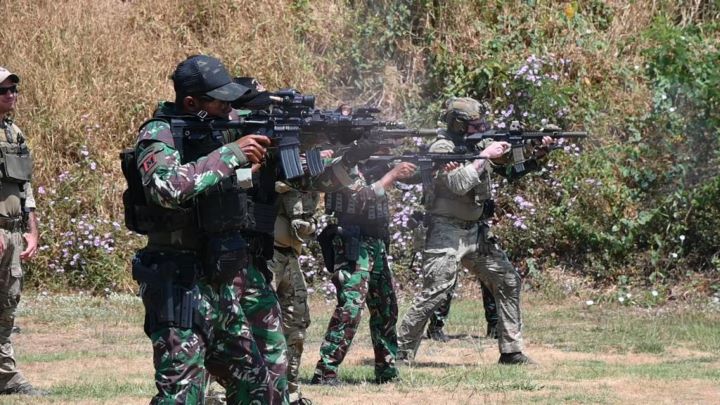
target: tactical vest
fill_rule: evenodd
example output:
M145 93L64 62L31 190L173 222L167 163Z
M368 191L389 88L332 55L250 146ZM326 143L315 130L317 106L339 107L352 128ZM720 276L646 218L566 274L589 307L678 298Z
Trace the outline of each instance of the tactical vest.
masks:
M122 169L129 188L122 194L125 208L125 220L127 228L141 234L171 232L187 228L195 228L209 234L252 228L253 222L248 207L248 199L245 190L239 186L235 175L223 179L216 185L211 187L188 203L186 207L179 209L170 209L159 206L147 198L137 167L136 149L127 149L121 153ZM210 129L190 131L183 129L183 122L199 119L195 117L167 115L160 112L142 126L146 126L152 120L161 120L170 124L176 149L181 157L181 164L186 164L205 156L229 142L227 131Z
M482 181L463 195L457 195L444 184L437 180L433 181L432 188L424 190L423 201L426 211L431 214L455 218L467 221L475 221L484 218L487 214L486 209L492 197L490 172L486 171L479 174ZM468 153L467 149L462 150L464 143L463 138L445 131L440 131L438 137L430 144L430 152L442 153L446 152L432 149L440 141L448 141L454 146L454 150L447 153Z
M382 238L387 236L390 215L388 201L387 197L380 197L374 200L365 201L362 205L355 199L346 193L340 192L330 193L325 195L325 209L327 214L334 214L338 219L338 223L341 227L349 225L359 227L360 233L367 236Z
M22 134L10 120L4 120L3 124L5 136L5 139L0 138L0 178L2 182L13 182L23 184L31 180L33 160L28 147Z
M294 189L285 182L277 181L275 186L276 190L279 194L278 199L279 212L275 224L274 237L275 245L281 247L292 247L299 255L302 248L302 244L315 234L317 226L314 216L319 200L319 193L315 192L302 192Z
M0 121L0 188L0 212L3 216L7 215L14 220L24 219L11 225L3 224L3 228L22 226L27 219L26 202L27 196L25 190L27 182L31 181L32 169L32 158L27 144L21 131L8 117Z

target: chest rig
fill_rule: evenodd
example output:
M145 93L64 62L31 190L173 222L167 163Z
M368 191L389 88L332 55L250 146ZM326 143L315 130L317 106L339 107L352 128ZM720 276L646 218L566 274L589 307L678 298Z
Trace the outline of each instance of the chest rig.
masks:
M19 183L21 192L21 200L25 198L23 189L25 183L31 180L33 160L23 134L19 130L9 119L4 119L0 124L0 129L1 127L5 136L0 136L0 181Z
M253 226L252 218L249 214L249 200L243 188L239 186L236 176L227 177L197 196L184 207L179 209L170 209L159 206L147 198L137 167L136 149L127 149L120 154L124 176L128 183L128 188L122 196L125 207L125 220L127 228L141 234L160 232L170 232L186 228L195 228L205 233L212 234L249 228ZM231 131L209 128L199 128L195 124L190 131L188 123L197 123L197 117L167 115L159 113L151 120L142 125L146 125L153 120L162 120L170 125L175 148L181 156L181 164L192 163L233 140Z

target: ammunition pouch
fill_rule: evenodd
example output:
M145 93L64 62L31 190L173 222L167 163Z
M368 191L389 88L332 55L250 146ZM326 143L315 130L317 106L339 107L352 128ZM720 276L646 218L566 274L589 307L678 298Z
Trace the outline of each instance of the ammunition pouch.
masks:
M244 238L238 233L233 233L222 236L211 236L207 243L204 256L205 258L204 274L210 283L219 284L232 282L234 278L242 269L247 267L249 262L248 245Z
M127 189L123 192L124 218L126 227L130 230L140 234L170 232L195 226L196 220L193 210L189 208L171 209L148 203L137 166L135 149L125 149L120 155L122 171L127 183Z
M277 217L278 209L276 205L256 202L253 202L251 211L251 215L254 220L254 223L252 228L255 232L268 235L274 235L275 223Z
M224 181L214 190L197 197L197 206L198 227L203 231L211 234L222 233L252 228L254 225L253 219L249 212L248 206L249 200L248 195L237 186L231 185L226 185Z
M0 148L0 177L5 181L20 183L24 183L31 180L33 162L32 157L25 143L15 144L10 144L4 143Z
M162 327L172 327L184 329L190 329L197 327L208 338L209 330L198 310L201 296L197 281L201 272L197 257L194 253L184 252L140 252L133 258L132 269L133 278L141 284L141 296L146 309L144 331L149 336Z

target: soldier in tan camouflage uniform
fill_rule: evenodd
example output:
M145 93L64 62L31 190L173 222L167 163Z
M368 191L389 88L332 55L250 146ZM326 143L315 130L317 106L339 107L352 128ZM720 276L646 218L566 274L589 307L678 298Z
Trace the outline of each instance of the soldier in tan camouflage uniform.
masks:
M275 186L279 196L279 210L275 225L275 238L274 257L267 265L274 275L273 282L282 311L282 324L288 348L288 386L291 404L302 404L304 400L299 388L299 369L304 346L305 333L310 323L307 286L299 261L303 243L315 234L316 222L313 217L319 201L319 193L299 191L285 182L278 181Z
M22 274L21 261L29 260L36 254L39 235L35 213L35 206L30 179L32 172L32 160L23 134L10 118L10 114L15 108L18 92L19 77L0 66L0 152L0 177L0 262L0 394L46 395L45 392L35 389L17 368L12 343L10 338L14 323L16 309L21 296Z
M486 157L463 165L449 164L445 171L437 174L433 184L433 189L425 191L426 210L431 217L423 257L423 291L415 299L399 329L398 346L398 359L413 360L419 346L425 325L433 313L445 300L456 282L460 264L467 268L489 288L496 301L499 317L497 327L501 364L523 364L533 362L522 351L522 322L520 306L521 281L520 276L489 230L488 220L492 214L491 183L490 174L510 149L510 145L505 142L488 142L478 147L485 147L479 155ZM461 145L465 135L486 130L487 126L482 119L482 108L480 103L470 98L451 98L446 105L447 109L444 119L448 127L430 147L430 153L454 153L456 145ZM552 138L545 138L543 144L552 143Z

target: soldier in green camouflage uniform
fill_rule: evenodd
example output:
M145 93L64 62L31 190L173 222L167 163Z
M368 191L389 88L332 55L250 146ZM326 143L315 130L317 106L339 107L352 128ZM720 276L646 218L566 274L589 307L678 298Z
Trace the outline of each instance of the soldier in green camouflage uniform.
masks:
M136 174L124 165L130 187L124 196L126 204L126 222L129 228L148 235L148 245L135 256L132 275L141 284L141 294L146 311L145 330L153 345L156 387L158 391L151 404L200 404L204 402L204 386L208 370L226 387L228 404L271 403L268 369L241 308L232 280L240 268L249 268L245 242L237 234L216 232L213 221L240 227L246 218L245 200L240 198L241 177L247 177L250 169L240 169L262 160L270 139L252 134L235 140L226 131L207 133L185 133L173 130L172 123L182 119L194 122L206 117L226 118L231 111L229 103L247 91L245 87L232 83L224 66L215 58L198 54L179 64L173 76L176 93L176 104L167 103L140 129L133 159L124 159L135 163ZM240 209L223 212L213 209L219 204L231 208L233 200ZM139 193L135 182L141 182Z
M12 120L10 116L16 105L20 78L1 66L0 69L0 260L0 394L45 395L45 392L35 389L17 368L11 338L17 307L21 297L22 275L21 261L29 260L36 254L39 235L35 213L35 203L30 182L32 171L32 162L28 146L22 132Z
M396 324L397 320L397 303L393 285L393 277L387 261L386 243L389 214L385 190L393 185L396 180L411 177L415 168L411 163L400 163L369 187L357 167L350 173L354 183L344 191L326 195L326 211L334 213L338 219L336 228L327 227L319 239L323 247L323 254L328 270L333 272L332 281L337 291L337 305L331 319L320 349L320 357L311 383L333 385L340 383L337 377L338 369L349 349L356 332L364 304L369 308L371 337L375 354L375 370L376 382L383 383L399 377L395 362L397 346Z
M492 211L490 175L494 165L491 160L499 161L511 150L507 142L488 142L478 146L483 149L480 155L486 157L463 165L449 165L448 169L437 174L431 190L425 190L426 211L431 215L423 257L423 291L416 298L401 324L398 341L399 345L398 358L412 360L417 352L425 325L432 314L445 299L456 283L459 266L464 265L490 289L496 301L499 316L497 328L501 355L499 362L503 364L522 364L532 362L522 351L522 342L520 300L521 281L520 276L489 230L488 220ZM430 147L431 153L452 153L466 134L486 130L487 126L483 120L481 103L469 98L451 98L446 105L447 109L444 118L448 127ZM552 138L543 139L544 144L552 143Z

